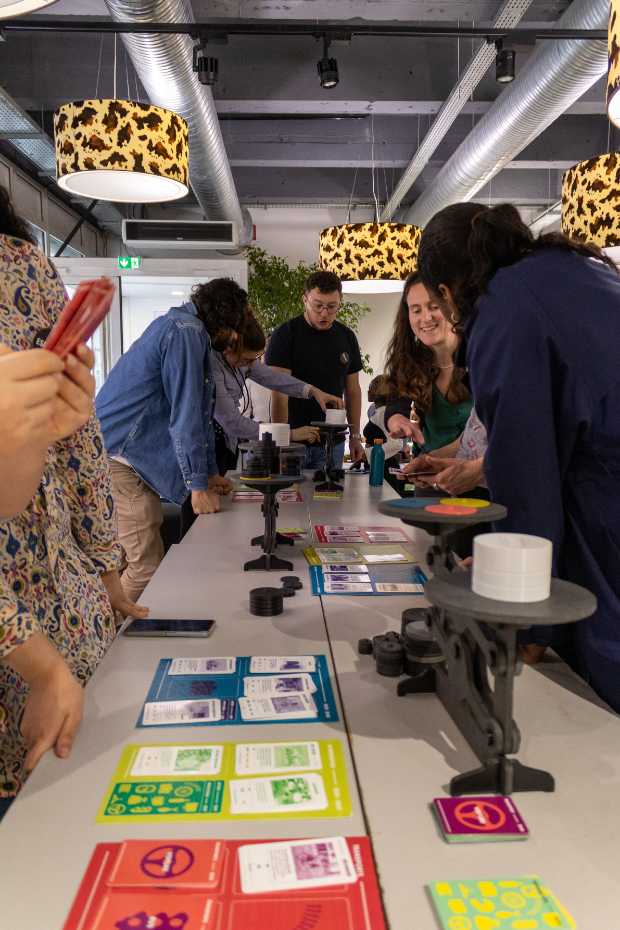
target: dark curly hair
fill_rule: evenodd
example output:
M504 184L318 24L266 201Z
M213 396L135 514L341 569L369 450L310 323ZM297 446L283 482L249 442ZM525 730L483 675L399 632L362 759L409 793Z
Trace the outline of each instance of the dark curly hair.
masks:
M421 281L434 295L438 295L439 284L449 286L460 313L460 326L473 313L476 301L486 290L490 281L500 268L512 265L528 255L546 249L561 249L589 258L595 258L616 270L612 261L597 246L570 238L557 232L534 236L513 205L506 203L490 207L474 202L466 202L451 205L440 211L429 221L422 234L418 256L418 267Z
M337 291L342 294L342 284L340 279L335 273L324 270L318 270L311 273L307 278L304 285L304 292L307 293L315 288L325 295Z
M8 192L4 187L0 186L0 234L21 239L31 244L36 244L34 239L25 221L16 214Z
M222 330L231 330L238 333L241 327L248 309L248 293L233 280L228 278L218 278L203 284L195 285L191 293L191 298L197 310L198 316L203 322L208 333L212 337Z
M420 274L416 271L410 274L405 282L396 317L393 334L387 349L385 372L389 383L390 399L401 397L408 397L414 402L416 411L423 415L431 409L433 385L440 373L433 350L420 341L416 340L410 324L407 297L411 287L422 282ZM462 381L464 373L462 369L455 368L446 398L451 403L456 404L468 399L470 395Z

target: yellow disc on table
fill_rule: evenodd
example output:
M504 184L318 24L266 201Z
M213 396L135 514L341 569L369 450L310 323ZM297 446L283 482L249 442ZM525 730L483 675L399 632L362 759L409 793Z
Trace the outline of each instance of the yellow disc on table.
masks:
M460 498L445 498L440 500L440 504L445 505L468 507L472 509L482 509L490 506L490 502L478 499Z

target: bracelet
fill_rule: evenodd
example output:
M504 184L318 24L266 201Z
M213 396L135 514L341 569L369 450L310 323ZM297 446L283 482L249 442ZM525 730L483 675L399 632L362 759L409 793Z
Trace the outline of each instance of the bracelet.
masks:
M361 440L362 437L360 433L350 433L350 434L349 438L353 440Z

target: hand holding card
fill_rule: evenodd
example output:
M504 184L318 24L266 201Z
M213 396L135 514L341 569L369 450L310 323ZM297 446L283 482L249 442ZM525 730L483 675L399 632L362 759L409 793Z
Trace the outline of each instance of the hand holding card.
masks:
M110 310L114 294L114 285L108 277L84 282L79 285L74 295L66 305L46 340L44 348L64 359L75 351L79 344L87 342Z

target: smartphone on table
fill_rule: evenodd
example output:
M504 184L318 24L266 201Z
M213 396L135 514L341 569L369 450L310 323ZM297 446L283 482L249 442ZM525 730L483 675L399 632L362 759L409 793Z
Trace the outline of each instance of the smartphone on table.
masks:
M134 619L124 631L124 635L138 637L208 637L211 633L216 621L212 619L169 619L147 618L145 619Z
M102 278L81 282L72 297L64 307L44 344L44 348L53 352L63 359L74 352L79 344L87 342L110 310L114 295L114 286L110 278Z

